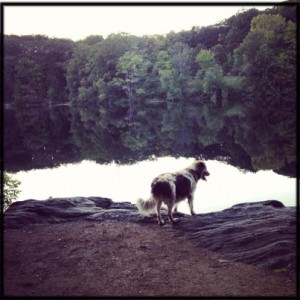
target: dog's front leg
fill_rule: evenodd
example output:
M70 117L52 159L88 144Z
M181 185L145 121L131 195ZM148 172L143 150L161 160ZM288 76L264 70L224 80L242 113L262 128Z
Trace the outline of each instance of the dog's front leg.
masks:
M157 214L158 225L162 225L160 226L164 225L164 221L162 219L161 215L160 210L162 203L162 201L161 200L157 200L156 210Z
M188 198L188 202L190 209L191 216L192 215L196 215L195 211L194 213L193 204L193 197L194 199L193 195L189 195Z

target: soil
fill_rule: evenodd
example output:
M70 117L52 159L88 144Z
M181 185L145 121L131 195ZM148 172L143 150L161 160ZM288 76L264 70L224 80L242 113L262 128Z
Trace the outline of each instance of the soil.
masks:
M167 296L283 296L288 297L296 296L296 282L282 273L277 273L261 269L254 266L223 259L220 255L210 251L196 247L190 242L181 237L173 237L166 227L161 227L154 224L140 224L108 220L100 223L86 221L57 224L43 224L27 226L21 229L4 229L4 296Z

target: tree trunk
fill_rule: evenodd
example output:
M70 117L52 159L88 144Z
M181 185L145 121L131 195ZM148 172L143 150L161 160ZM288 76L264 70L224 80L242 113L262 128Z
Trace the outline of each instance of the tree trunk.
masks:
M133 97L132 88L132 84L128 75L126 76L127 82L127 91L129 107L129 121L131 125L132 125L134 121L133 104Z

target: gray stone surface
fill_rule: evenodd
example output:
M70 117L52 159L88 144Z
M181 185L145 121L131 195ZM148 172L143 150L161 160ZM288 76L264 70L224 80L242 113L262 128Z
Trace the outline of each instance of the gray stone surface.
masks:
M180 219L177 225L166 224L161 230L169 230L174 235L184 236L197 246L205 248L221 253L224 258L252 264L279 272L295 273L296 267L296 207L285 207L281 202L274 200L239 204L219 212L194 215L194 217L180 213L173 214ZM47 223L55 223L85 220L100 222L104 220L114 220L143 223L152 226L156 226L156 216L152 215L147 217L140 214L135 205L127 202L121 203L115 203L110 199L98 197L75 197L71 198L58 198L46 200L28 200L15 202L8 208L4 215L4 222L5 228L21 228L30 224ZM162 216L166 219L166 211L163 209Z
M173 228L174 235L184 235L196 245L202 247L221 253L225 259L238 261L252 264L279 272L295 273L296 265L296 207L286 207L279 201L271 200L259 202L239 204L219 212L197 215L191 218L184 218L178 225Z

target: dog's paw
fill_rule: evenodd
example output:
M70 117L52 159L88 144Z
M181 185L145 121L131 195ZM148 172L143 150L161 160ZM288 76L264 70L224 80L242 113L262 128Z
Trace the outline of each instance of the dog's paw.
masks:
M180 221L178 218L173 218L172 222L170 219L171 224L174 225L178 224Z
M158 221L158 225L163 226L165 225L164 221Z

